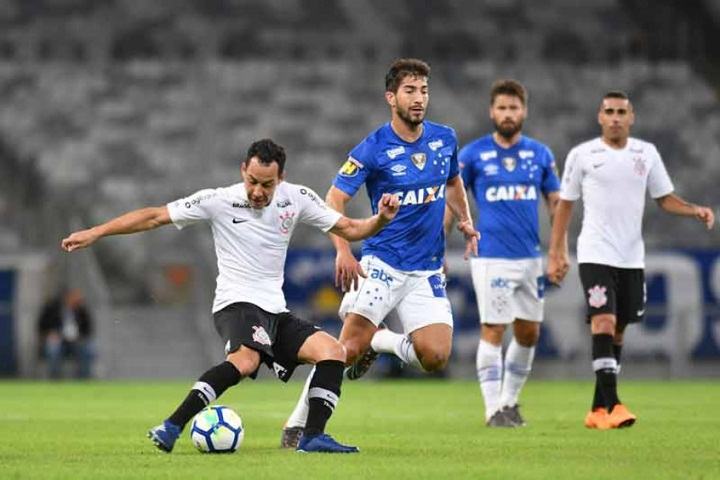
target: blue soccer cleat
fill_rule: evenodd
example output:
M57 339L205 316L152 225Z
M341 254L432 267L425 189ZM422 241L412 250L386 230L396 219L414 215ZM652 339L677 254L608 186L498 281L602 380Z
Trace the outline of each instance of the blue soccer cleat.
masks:
M318 452L323 453L359 453L359 447L343 445L334 440L331 436L324 434L310 435L303 435L300 440L296 449L297 452L310 453Z
M168 453L172 451L173 447L181 432L181 428L178 426L166 420L161 424L149 430L147 435L157 448Z

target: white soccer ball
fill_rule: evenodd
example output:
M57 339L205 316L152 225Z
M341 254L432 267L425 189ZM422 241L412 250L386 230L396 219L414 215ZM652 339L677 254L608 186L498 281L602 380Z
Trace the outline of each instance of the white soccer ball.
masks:
M232 453L240 447L244 437L244 430L240 416L228 406L208 406L194 417L190 434L192 442L198 450L204 453Z

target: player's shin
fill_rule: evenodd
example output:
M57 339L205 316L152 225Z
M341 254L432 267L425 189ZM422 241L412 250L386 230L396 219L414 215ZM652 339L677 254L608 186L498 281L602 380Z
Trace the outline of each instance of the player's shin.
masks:
M486 420L494 414L500 408L500 399L503 367L502 360L502 346L493 344L481 339L478 346L476 361L476 365L478 378L485 405L485 412Z
M230 387L237 384L242 379L242 375L232 363L225 361L224 362L211 368L204 373L193 386L185 399L167 420L182 429L193 417L205 407L221 395Z
M308 417L309 407L308 394L311 383L316 371L314 366L307 378L300 396L293 411L286 422L285 427L305 427Z
M616 404L620 403L617 393L617 361L613 353L612 335L606 334L592 334L592 347L593 369L596 375L596 384L608 409L611 410Z
M306 436L318 435L324 432L326 424L333 412L339 400L343 373L344 369L344 363L337 360L324 360L317 363L309 384L308 395L308 414L304 434Z
M509 346L505 356L505 364L500 403L501 406L513 406L517 405L520 392L526 381L531 371L535 352L535 347L525 347L521 345L513 338Z

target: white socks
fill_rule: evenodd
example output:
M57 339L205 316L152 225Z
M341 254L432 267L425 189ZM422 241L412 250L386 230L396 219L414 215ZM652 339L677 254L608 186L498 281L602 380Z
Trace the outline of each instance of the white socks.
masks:
M371 341L371 346L376 352L385 353L391 353L395 355L405 363L421 370L424 370L418 358L411 340L403 334L395 333L387 329L380 329L374 335Z
M502 383L502 345L496 346L481 339L479 342L476 359L476 365L478 378L485 405L485 415L487 421L500 407L500 399Z
M522 347L513 337L505 356L505 366L503 375L502 345L495 346L481 339L478 346L476 361L477 372L481 390L485 404L485 412L486 420L502 407L507 406L513 406L517 404L519 395L531 371L536 347Z
M308 376L299 399L293 411L287 421L285 427L305 427L307 421L309 410L308 396L309 390L309 386L315 372L315 367L313 367Z
M513 406L517 404L520 392L528 377L531 371L535 351L535 347L526 347L522 346L513 338L509 346L505 356L505 369L500 400L500 406Z

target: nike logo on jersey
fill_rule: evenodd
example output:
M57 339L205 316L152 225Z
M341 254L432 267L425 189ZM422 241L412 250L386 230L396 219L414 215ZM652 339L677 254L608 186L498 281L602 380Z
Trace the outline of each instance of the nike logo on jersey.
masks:
M233 218L232 221L233 224L238 224L243 223L248 221L248 219L243 219Z
M644 315L645 311L645 309L641 309L643 310L638 310L636 313L638 317L640 317Z
M604 165L604 161L603 163L594 164L592 165L594 169L596 169L602 167Z

